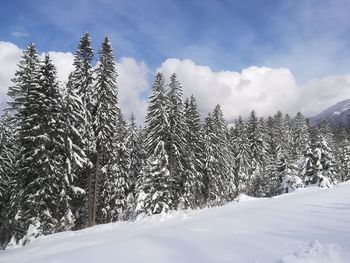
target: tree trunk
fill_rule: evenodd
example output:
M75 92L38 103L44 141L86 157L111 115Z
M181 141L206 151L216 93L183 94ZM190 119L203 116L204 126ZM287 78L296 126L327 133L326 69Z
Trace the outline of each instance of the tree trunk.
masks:
M90 167L87 168L88 180L88 202L87 213L88 217L87 222L87 227L93 226L94 225L93 222L92 214L93 208L93 194L94 196L93 189L93 178L94 172L93 174Z
M99 147L97 149L96 161L95 174L94 194L93 197L93 201L92 220L92 225L95 225L96 223L96 217L97 205L97 201L99 186L99 181L101 172L100 163L100 155L101 155Z

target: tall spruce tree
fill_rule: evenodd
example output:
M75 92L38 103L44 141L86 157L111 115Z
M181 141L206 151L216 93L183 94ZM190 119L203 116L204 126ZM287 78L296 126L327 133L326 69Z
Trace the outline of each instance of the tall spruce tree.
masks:
M157 73L152 88L152 93L149 99L146 118L145 121L146 126L145 128L147 157L152 156L157 148L159 142L163 140L164 144L167 142L170 128L168 111L167 111L169 100L166 93L164 76L160 73Z
M132 114L129 121L127 129L126 142L126 148L128 149L129 159L128 174L129 190L127 196L128 208L126 213L126 217L132 220L136 216L134 212L136 208L137 202L136 203L139 187L138 183L141 183L141 169L144 165L145 157L144 141L142 135L142 131L138 128L136 124L136 120L133 114Z
M335 152L337 163L337 170L339 181L343 182L349 180L350 178L350 145L348 135L346 131L345 127L341 126L336 130L335 142L336 148Z
M190 99L186 99L185 104L185 125L186 129L185 136L186 143L184 147L184 157L185 161L184 170L185 176L184 193L183 195L185 203L184 204L185 208L190 208L194 209L201 206L205 205L203 196L204 192L203 183L203 139L202 130L199 113L195 97L192 95Z
M223 198L229 201L233 199L236 193L234 181L234 171L232 166L230 162L229 147L229 142L228 138L229 135L227 125L220 105L216 105L213 111L213 122L214 132L218 140L218 145L216 145L217 149L217 157L219 161L218 166L218 171L222 181L223 185L223 190L222 194Z
M114 154L113 159L110 160L110 165L108 165L107 175L102 191L103 200L108 202L101 202L102 208L104 210L108 220L102 222L108 222L128 219L130 212L130 206L128 198L130 190L129 168L130 164L130 153L127 148L126 143L126 136L127 132L126 123L120 110L118 108L117 119L117 127L113 142Z
M96 151L94 161L94 171L90 174L89 183L88 224L89 226L96 224L96 216L98 204L98 197L100 194L100 186L102 185L105 191L102 203L106 205L116 201L111 198L114 194L107 191L111 189L115 190L115 185L118 181L118 175L114 174L116 157L115 146L114 139L117 133L117 117L118 113L117 102L117 85L116 81L117 75L115 63L115 59L109 38L107 36L103 42L98 54L100 55L96 71L96 78L94 99L96 103L96 107L94 111L94 120L93 124L94 130L94 136L96 139ZM115 207L111 207L110 213L115 213Z
M77 95L77 91L72 86L72 75L70 75L66 86L66 90L64 98L64 105L63 110L65 125L64 129L65 137L65 142L66 174L67 178L66 180L70 182L71 189L70 193L71 199L71 205L72 211L76 219L75 224L75 228L78 229L84 225L84 218L85 212L84 199L86 192L85 185L86 181L82 174L86 166L89 165L89 161L84 150L84 144L83 133L85 125L85 109L82 102L81 97Z
M255 177L260 176L261 169L264 165L266 161L266 151L262 137L261 131L259 126L259 122L257 117L255 111L252 111L248 119L247 128L247 133L248 139L250 146L251 159L252 163L250 172L249 173L247 186L248 188L248 193L254 195L254 189L260 186L258 182L253 183Z
M184 108L182 100L182 88L180 83L177 79L176 73L171 76L167 97L169 98L167 110L168 114L169 130L169 138L167 138L166 147L169 159L168 160L170 176L173 180L174 184L172 188L174 199L176 201L175 206L186 206L187 200L185 200L184 195L185 194L184 189L188 183L188 179L184 172L185 159L184 152L186 143L185 138L186 129L187 129L184 116Z
M314 178L321 187L329 187L333 184L337 184L336 164L334 156L334 144L333 133L328 123L323 121L319 127L319 131L317 135L314 148L313 153L314 162L315 166Z
M13 186L14 175L16 167L15 166L15 162L18 151L17 139L16 132L16 126L12 115L7 111L0 118L0 249L5 246L10 240L11 229L10 221L12 220L11 215L10 198Z
M248 176L251 170L251 159L250 146L247 135L247 128L241 116L239 116L234 129L231 137L233 148L232 154L234 159L235 177L235 185L238 192L244 192L247 188Z
M43 234L47 234L71 228L74 222L69 203L69 183L66 179L65 173L64 136L64 127L62 115L62 99L56 79L56 70L47 54L44 60L37 69L32 85L29 87L27 100L24 104L24 110L26 114L21 120L21 124L19 131L21 149L19 154L18 167L16 176L22 178L18 194L17 203L18 211L15 218L22 229L21 229L16 237L23 237L21 242L26 243L38 235ZM29 232L25 236L25 231Z
M91 224L91 222L87 222L87 209L90 196L83 193L92 193L92 182L88 179L92 177L93 169L93 163L95 156L95 142L93 126L93 117L95 109L94 101L93 97L95 93L93 86L93 68L92 63L94 56L94 52L91 46L90 34L86 33L80 39L77 50L74 57L74 69L70 76L69 83L72 94L76 94L83 105L78 105L80 112L84 119L83 121L76 122L71 126L82 139L82 143L81 147L87 158L83 168L77 172L75 182L76 189L82 189L85 191L78 191L81 193L74 196L73 200L72 200L76 208L75 212L77 219L76 228L82 228L87 224ZM80 145L78 141L76 145Z
M18 137L18 146L20 150L22 147L30 148L31 144L26 140L24 140L23 132L20 132L20 127L23 127L25 118L29 115L27 107L29 98L29 90L33 88L36 84L37 78L36 78L39 65L39 59L35 44L31 44L23 51L22 60L18 63L18 68L12 81L14 85L9 87L8 94L11 99L8 103L12 112L13 110L14 120L16 127L16 134ZM20 239L24 236L27 226L18 222L20 210L19 206L21 203L20 192L24 183L24 177L21 175L19 170L22 163L20 163L21 159L21 155L17 154L15 162L15 171L13 179L13 188L14 188L10 197L9 224L9 234L14 236L14 242Z
M148 110L147 108L145 135L146 139L145 144L147 156L147 160L144 165L141 173L143 185L138 194L137 203L138 201L137 214L147 214L160 213L175 208L175 198L173 188L175 179L170 176L169 165L169 158L168 153L166 150L166 144L168 143L170 130L169 115L167 110L169 101L165 88L165 82L164 77L161 73L157 73L152 88L152 93L149 99Z
M228 201L231 195L235 192L232 178L230 173L229 164L228 137L227 127L225 122L223 116L220 106L218 104L211 114L210 112L205 120L204 127L204 155L205 153L204 162L204 183L206 202L208 206L215 206L220 205Z

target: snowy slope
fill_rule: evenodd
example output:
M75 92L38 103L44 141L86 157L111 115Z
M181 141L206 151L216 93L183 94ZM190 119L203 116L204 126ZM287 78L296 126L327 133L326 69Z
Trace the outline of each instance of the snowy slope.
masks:
M47 263L72 262L150 262L154 263L177 262L286 262L350 262L350 183L344 183L332 189L309 188L269 199L261 199L243 198L242 202L229 204L222 207L184 213L175 213L170 216L155 216L132 223L119 223L102 225L75 232L65 232L39 238L26 247L0 251L0 263L43 262Z

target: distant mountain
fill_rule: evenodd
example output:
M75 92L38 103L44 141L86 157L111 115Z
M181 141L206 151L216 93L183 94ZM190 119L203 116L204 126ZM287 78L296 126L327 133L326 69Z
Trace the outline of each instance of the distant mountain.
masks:
M342 123L345 127L350 128L350 99L349 99L339 102L325 110L319 114L313 117L309 118L312 124L318 124L324 120L328 121L333 127L335 127Z

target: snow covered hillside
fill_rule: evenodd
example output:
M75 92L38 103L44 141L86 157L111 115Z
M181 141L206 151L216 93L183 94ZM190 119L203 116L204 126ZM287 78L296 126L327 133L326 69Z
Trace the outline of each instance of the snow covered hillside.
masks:
M175 213L165 216L154 216L132 223L117 223L101 225L75 232L65 232L38 238L26 247L6 250L0 252L0 263L40 262L44 263L53 262L81 262L85 263L92 262L200 262L305 262L350 262L350 183L348 182L331 189L311 188L302 189L295 192L268 199L255 199L243 196L240 203L231 203L221 207L183 213Z

